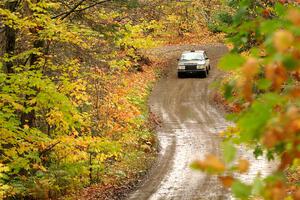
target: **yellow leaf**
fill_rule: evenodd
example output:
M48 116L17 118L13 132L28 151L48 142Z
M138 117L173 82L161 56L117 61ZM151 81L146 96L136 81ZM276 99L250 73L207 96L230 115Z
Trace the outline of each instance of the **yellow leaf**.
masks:
M240 159L238 163L237 169L238 167L239 172L244 173L246 173L249 169L249 161L242 159Z
M25 130L29 129L29 126L26 124L23 126Z

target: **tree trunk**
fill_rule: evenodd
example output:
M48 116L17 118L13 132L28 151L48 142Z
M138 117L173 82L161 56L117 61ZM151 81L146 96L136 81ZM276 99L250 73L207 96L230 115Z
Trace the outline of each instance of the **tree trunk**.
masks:
M36 114L34 109L33 109L27 113L25 113L23 112L21 116L21 124L22 126L27 125L30 127L34 127L35 125L36 118ZM33 47L37 49L45 48L44 47L45 45L45 41L43 40L38 39L33 42ZM38 60L39 56L35 54L31 54L29 59L30 63L29 61L30 66L33 66ZM26 95L25 98L26 99L25 103L24 107L26 108L28 106L26 103L27 102L31 99L37 95L35 94L31 95ZM32 34L37 34L39 30L32 30ZM33 14L33 11L29 10L29 14ZM40 1L38 0L35 2L37 3ZM30 105L33 107L36 105ZM30 70L34 70L36 69L32 69Z
M9 59L13 54L15 49L16 39L16 30L8 26L5 26L4 29L4 34L5 40L4 38L5 44L5 49L4 53L8 54ZM5 3L5 8L12 12L15 12L17 8L18 2L19 1L9 1ZM4 72L9 73L13 73L13 63L10 61L8 61L4 63Z
M21 124L22 126L27 125L30 127L34 127L35 126L35 122L36 118L35 110L32 109L32 110L27 113L22 113L21 118ZM43 40L36 40L34 43L34 48L43 48L45 43ZM35 54L32 54L30 57L30 64L31 66L35 64L39 57ZM25 96L26 102L28 101L36 95L27 95ZM26 103L25 102L25 107L27 107ZM36 105L30 105L34 107ZM34 70L33 68L32 70Z

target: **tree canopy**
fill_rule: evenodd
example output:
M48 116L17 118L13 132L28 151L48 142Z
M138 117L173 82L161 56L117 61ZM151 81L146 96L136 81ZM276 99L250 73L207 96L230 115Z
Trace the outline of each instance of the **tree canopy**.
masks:
M149 58L143 54L141 50L159 45L173 37L182 37L187 33L195 32L205 26L204 14L208 21L211 0L201 4L197 1L166 1L160 0L148 1L126 0L1 0L0 5L0 39L1 43L0 56L0 198L30 198L41 199L54 198L66 194L93 183L133 176L141 169L146 168L147 160L155 155L155 139L148 121L149 114L146 102L152 83L157 77L157 68L151 68ZM146 166L139 166L143 160Z

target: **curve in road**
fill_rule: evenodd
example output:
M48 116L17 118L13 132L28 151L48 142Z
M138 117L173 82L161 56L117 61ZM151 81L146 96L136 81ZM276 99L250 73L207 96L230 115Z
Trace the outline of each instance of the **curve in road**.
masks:
M208 152L219 156L220 152L219 144L221 139L218 135L219 132L225 129L228 125L222 113L214 105L210 100L211 92L209 88L210 84L219 77L222 73L217 70L216 66L220 57L227 52L227 48L221 44L212 44L214 45L196 46L170 46L154 50L158 54L163 55L170 60L170 69L166 77L162 78L155 87L150 98L150 107L152 112L159 116L162 120L162 124L157 131L157 135L160 145L160 151L157 163L150 172L147 179L140 188L129 196L128 200L195 200L220 200L232 199L230 192L222 188L216 176L209 176L203 173L193 171L189 168L189 164L194 160L203 158ZM212 69L208 78L192 78L178 79L176 73L176 59L183 50L200 49L206 50L211 62ZM267 165L263 159L257 166L261 167ZM253 173L255 174L257 170L255 169Z

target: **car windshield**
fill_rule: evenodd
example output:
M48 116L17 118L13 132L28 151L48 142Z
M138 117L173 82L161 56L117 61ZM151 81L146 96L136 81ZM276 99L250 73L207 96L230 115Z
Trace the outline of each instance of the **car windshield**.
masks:
M182 60L204 60L204 55L200 53L185 53L187 54L182 54L181 59Z

